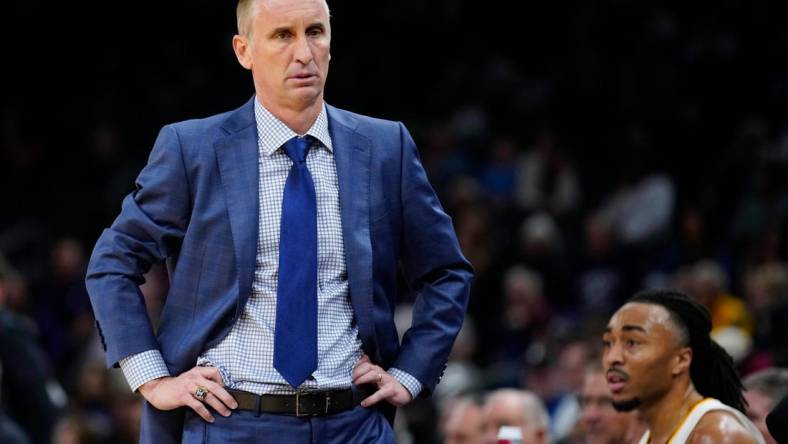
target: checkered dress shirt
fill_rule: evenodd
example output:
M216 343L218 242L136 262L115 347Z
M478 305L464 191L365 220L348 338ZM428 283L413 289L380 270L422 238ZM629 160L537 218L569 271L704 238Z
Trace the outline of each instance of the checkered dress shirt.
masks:
M281 206L285 182L292 164L281 145L298 135L255 100L255 117L257 126L259 157L259 230L255 271L251 295L240 317L223 340L198 358L196 365L218 367L226 387L260 394L286 394L295 392L273 367L273 351L276 310ZM307 155L307 165L314 180L317 202L318 252L318 368L298 389L302 391L328 390L350 387L353 367L363 354L350 300L342 232L338 182L326 111L324 106L316 121L306 133L315 139ZM170 375L159 350L149 350L120 360L120 365L133 391L149 380ZM416 397L422 388L418 380L402 370L392 368L388 371Z

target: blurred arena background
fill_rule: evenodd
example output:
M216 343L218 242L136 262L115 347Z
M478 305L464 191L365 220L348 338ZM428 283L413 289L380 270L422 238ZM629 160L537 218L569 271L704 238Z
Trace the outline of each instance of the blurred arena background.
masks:
M646 1L539 2L390 0L367 2L333 1L332 64L325 97L329 103L349 110L405 122L412 131L431 180L452 217L464 251L477 270L469 314L445 378L432 399L416 401L400 411L397 427L401 443L440 443L441 411L455 395L478 395L503 386L529 389L540 397L550 411L553 436L571 442L579 412L576 398L587 362L596 354L606 317L638 288L676 286L707 304L715 320L714 335L735 358L743 376L769 367L788 367L788 33L786 3L724 0L716 2ZM175 121L205 116L240 106L253 92L250 74L238 67L229 43L235 31L234 2L194 1L55 4L14 2L2 16L3 77L0 122L0 357L2 372L0 424L15 424L35 443L136 443L140 397L131 394L119 370L106 372L83 280L87 258L102 228L110 224L143 164L161 125ZM166 273L153 269L143 290L154 315L167 289ZM408 326L408 296L401 303L402 330Z

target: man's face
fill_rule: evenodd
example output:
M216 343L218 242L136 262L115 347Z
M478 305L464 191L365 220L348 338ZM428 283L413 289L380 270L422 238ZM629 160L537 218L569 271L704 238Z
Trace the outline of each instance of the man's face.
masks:
M522 434L523 444L539 444L543 442L545 434L534 425L525 420L525 413L522 405L517 399L508 397L491 398L483 407L483 420L484 444L495 444L497 441L497 436L501 426L509 426L520 427Z
M613 408L611 394L607 384L607 380L604 371L596 371L586 372L585 378L580 394L580 401L582 408L582 419L586 444L620 444L625 442L627 432L633 421L635 421L634 413L619 413Z
M444 427L444 444L482 444L482 425L481 408L475 405L467 404L463 404L456 407L449 415L446 420Z
M257 0L252 8L250 36L235 36L234 47L240 63L246 68L252 70L256 92L264 106L274 112L283 109L300 111L322 100L324 87L328 72L330 53L330 28L328 10L325 0Z
M771 397L757 390L748 390L743 393L748 404L747 415L765 438L768 444L777 444L776 440L770 434L765 422L767 416L774 406L774 402Z
M691 360L691 349L680 345L676 333L676 327L665 308L659 305L640 303L627 303L613 315L603 336L604 351L603 360L608 386L611 392L614 406L625 411L635 409L642 403L647 403L660 397L669 390L675 378L685 371L689 371Z

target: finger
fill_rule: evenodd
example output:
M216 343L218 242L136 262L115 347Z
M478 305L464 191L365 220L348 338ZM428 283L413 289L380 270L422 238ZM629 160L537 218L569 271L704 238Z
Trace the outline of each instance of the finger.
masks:
M367 366L360 368L356 371L354 371L353 378L353 384L360 384L362 379L372 377L370 378L375 379L377 374L381 372L382 370L375 367L376 366L368 365Z
M227 407L231 409L236 409L238 405L236 401L232 395L225 389L225 387L214 382L206 379L204 382L204 387L212 394L222 403Z
M374 384L382 386L385 382L385 377L386 373L382 371L370 371L362 375L361 375L352 382L356 385L369 384Z
M353 372L359 375L370 372L384 372L384 370L379 366L369 361L358 364L355 368Z
M204 403L212 408L217 412L223 416L228 417L231 413L230 409L215 395L212 392L207 394Z
M367 367L371 365L376 365L371 361L368 359L370 358L361 358L361 360L360 358L354 367L353 365L353 369L362 368Z
M197 373L204 378L209 379L221 385L224 385L223 382L220 371L215 367L194 367L197 369Z
M210 423L214 423L214 417L209 411L203 403L193 398L186 404L191 408L204 420Z
M355 377L364 373L368 372L370 368L373 368L374 366L372 363L367 360L368 361L357 363L353 370L352 375Z
M391 387L382 387L370 396L360 403L364 407L368 407L372 406L385 399L392 395Z
M360 367L366 364L371 364L371 361L368 355L364 354L355 364L353 370L354 371Z

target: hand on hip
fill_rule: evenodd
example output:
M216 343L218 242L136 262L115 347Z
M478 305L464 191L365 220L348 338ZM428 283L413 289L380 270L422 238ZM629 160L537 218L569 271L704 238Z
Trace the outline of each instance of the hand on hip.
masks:
M214 418L207 406L224 416L229 416L232 409L237 408L237 402L225 389L218 369L211 367L196 367L175 377L165 377L149 381L139 387L140 394L152 405L160 410L172 410L184 406L192 409L207 422L213 422Z

